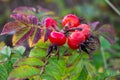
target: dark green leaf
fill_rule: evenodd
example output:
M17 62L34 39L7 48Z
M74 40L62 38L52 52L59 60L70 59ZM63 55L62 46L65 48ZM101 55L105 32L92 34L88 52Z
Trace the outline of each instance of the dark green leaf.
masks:
M74 77L73 79L70 80L86 80L87 78L88 73L87 72L85 68L84 66L80 74L78 74L77 73L78 77Z
M70 67L69 74L70 72L71 78L70 76L71 80L79 80L77 78L81 75L82 75L81 71L82 71L84 67L82 66L84 66L83 61L84 60L80 60L80 61L74 64L74 66ZM82 80L82 79L81 78L81 80Z
M45 73L49 75L54 77L55 79L59 80L63 79L61 78L66 75L66 69L65 60L64 62L61 58L61 60L57 60L57 58L51 58L48 65L46 66Z
M0 79L3 80L7 80L8 74L8 73L5 67L1 64L0 65Z
M13 67L13 63L11 61L7 61L3 64L4 66L4 67L7 71L8 74L12 71Z

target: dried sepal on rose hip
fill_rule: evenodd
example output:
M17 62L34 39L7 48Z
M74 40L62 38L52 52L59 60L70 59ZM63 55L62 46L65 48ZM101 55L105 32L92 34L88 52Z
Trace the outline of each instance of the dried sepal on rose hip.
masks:
M59 47L57 46L61 46L65 44L66 42L66 38L65 34L61 33L62 32L52 31L49 36L49 39L52 44L50 45L48 49L47 56L51 56L49 55L51 54L53 50L57 50L56 51L55 55L58 55L58 59L59 57Z
M80 25L80 20L76 15L72 14L69 14L65 16L62 20L62 25L63 27L68 26L69 28L76 27L79 25Z

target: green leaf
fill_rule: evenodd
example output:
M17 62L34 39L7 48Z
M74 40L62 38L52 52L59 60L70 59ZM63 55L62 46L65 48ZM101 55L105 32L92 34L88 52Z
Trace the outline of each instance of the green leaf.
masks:
M50 44L49 40L45 42L44 42L43 38L40 40L39 41L36 45L36 47L44 48L48 48L48 47Z
M75 78L70 80L86 80L87 78L88 73L87 72L84 66L80 74L77 74L80 76L77 77L73 77Z
M9 76L9 78L26 78L36 75L40 73L40 70L36 68L31 66L25 65L26 66L21 66L16 68L12 70Z
M70 66L70 71L69 72L71 76L70 79L73 80L79 80L77 78L80 76L81 72L82 71L84 67L82 66L84 66L83 61L84 60L80 60L80 61L76 63L71 67ZM82 80L82 79L81 78L81 80Z
M6 69L1 63L0 66L0 79L3 80L7 80L8 74Z
M25 65L34 66L43 66L44 64L45 63L38 58L30 57L32 58L25 58L21 59L14 64L14 66L21 66Z
M7 71L8 74L12 71L13 67L13 63L11 61L7 61L3 64L4 66L4 67Z
M8 60L8 57L4 55L0 54L0 62L4 62Z
M97 51L96 53L92 55L93 59L92 64L97 68L95 69L99 69L104 63L102 62L104 62L102 58L102 56L99 51L97 54Z
M77 61L80 59L80 54L76 53L72 53L74 54L70 56L68 60L67 65L72 65Z
M14 47L13 52L14 53L16 54L17 53L21 55L23 55L23 54L25 51L25 47L23 46L16 46L18 47Z
M94 78L96 77L96 70L94 66L89 62L88 61L84 61L84 63L86 70L88 74L88 77L93 79Z
M30 52L29 57L37 57L41 58L45 57L47 53L46 49L43 49L38 47L34 47Z
M53 77L57 80L61 80L64 75L65 77L66 73L66 65L64 60L60 59L59 60L56 58L52 58L49 60L49 64L46 66L45 70L45 74L49 75Z
M110 48L110 44L105 38L101 36L100 38L101 46L103 49L107 49Z
M10 47L5 46L0 52L0 54L5 56L9 58L11 55L11 51Z
M45 74L44 74L40 77L44 80L57 80L55 78L49 75Z

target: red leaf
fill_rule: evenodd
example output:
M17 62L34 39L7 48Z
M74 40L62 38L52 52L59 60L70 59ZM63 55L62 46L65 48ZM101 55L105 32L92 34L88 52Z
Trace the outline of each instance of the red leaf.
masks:
M12 38L13 45L19 45L25 41L26 40L27 40L30 35L33 34L34 30L33 26L32 28L28 27L24 27L26 28L23 28L17 32L13 35L13 40Z
M34 14L36 11L36 9L32 7L28 7L22 6L24 7L19 7L14 9L13 12L13 13L17 13L28 14Z
M31 47L35 45L33 44L36 44L40 39L42 34L41 33L42 30L40 28L36 28L34 31L34 32L29 38L29 46Z
M50 28L47 28L45 34L44 38L44 42L47 41L49 36L52 31Z
M9 23L5 24L3 29L1 33L1 35L14 33L18 30L24 27L27 27L25 25L19 22L15 21L11 22L7 22Z
M26 24L33 24L37 25L39 22L38 18L36 16L30 15L18 14L11 14L10 17L16 20Z
M108 24L106 24L102 26L96 31L111 43L111 44L115 43L115 34L114 30L112 26Z
M100 22L98 21L94 21L96 22L89 23L93 30L96 31L100 26L99 27Z

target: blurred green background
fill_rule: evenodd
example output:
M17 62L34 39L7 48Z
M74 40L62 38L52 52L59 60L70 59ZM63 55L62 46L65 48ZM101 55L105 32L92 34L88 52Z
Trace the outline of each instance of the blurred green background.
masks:
M44 8L50 9L51 10L55 12L57 16L60 16L61 18L65 15L69 13L73 13L80 17L82 17L86 19L88 21L92 22L96 21L100 21L100 25L105 24L110 24L114 27L116 35L116 43L112 45L108 45L105 40L102 39L102 47L104 48L107 61L109 68L112 68L113 70L120 71L120 15L117 14L105 1L106 0L0 0L0 32L1 32L3 27L6 22L10 21L9 16L14 8L21 6L33 6L31 7L42 6ZM12 46L11 40L12 36L13 35L2 35L4 36L0 36L0 41L5 41L7 45ZM120 0L111 0L111 1L118 9L120 12ZM93 57L96 57L94 61L94 62L101 61L101 57L99 61L97 58L100 57L102 56L100 55L102 54L95 54L97 55L93 55ZM96 53L100 53L98 50ZM98 63L96 67L99 65Z

